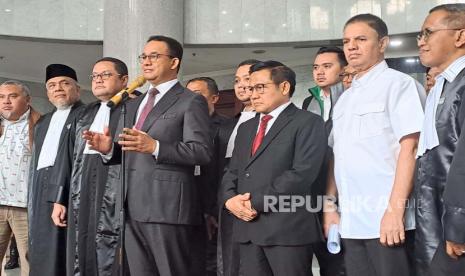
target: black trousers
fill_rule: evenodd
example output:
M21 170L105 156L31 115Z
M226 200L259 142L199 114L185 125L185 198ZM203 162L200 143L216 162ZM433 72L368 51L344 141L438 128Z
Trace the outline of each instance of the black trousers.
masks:
M438 247L430 266L430 276L461 276L465 275L465 256L458 257L458 260L453 259L447 255L445 242L441 242Z
M411 253L413 249L411 245L414 241L414 231L406 231L406 242L400 246L390 247L383 246L378 239L342 239L345 252L344 256L346 271L348 276L410 276L414 275L413 259Z
M125 245L131 275L144 276L205 276L205 239L203 236L205 232L203 225L195 226L152 223L134 221L129 219L126 223Z
M233 224L234 220L233 215L229 214L225 209L221 208L219 215L218 243L217 252L217 258L218 276L240 276L239 272L240 262L239 252L240 248L239 243L233 241Z
M344 264L343 250L337 254L332 254L328 251L326 242L320 242L312 245L312 249L318 261L320 274L322 276L341 276L346 275Z
M296 246L261 246L250 243L240 243L240 274L246 276L300 276L306 276L311 275L311 258L313 253L310 245Z

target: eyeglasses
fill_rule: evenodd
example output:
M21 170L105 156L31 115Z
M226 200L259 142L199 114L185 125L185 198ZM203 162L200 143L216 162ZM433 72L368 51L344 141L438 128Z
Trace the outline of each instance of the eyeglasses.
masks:
M170 55L164 54L163 54L156 53L148 55L142 54L138 56L139 63L144 63L145 59L149 58L150 62L154 63L162 56L166 56L172 58L174 58L175 57Z
M92 74L88 77L93 81L97 81L99 77L100 78L103 80L108 80L111 76L116 75L110 72L102 72L104 73L96 74ZM120 74L115 74L118 76L120 76Z
M421 41L423 38L425 42L429 39L430 36L436 32L440 31L444 31L448 30L455 31L462 30L465 28L448 28L432 30L431 30L427 28L418 33L416 37L417 41Z
M351 72L353 73L347 72L343 72L345 73L342 73L338 76L344 79L350 78L354 78L357 74L357 72Z
M275 83L271 82L267 83L257 84L256 85L247 87L249 91L254 92L256 92L263 95L265 87L267 87L267 85L274 84L275 86Z

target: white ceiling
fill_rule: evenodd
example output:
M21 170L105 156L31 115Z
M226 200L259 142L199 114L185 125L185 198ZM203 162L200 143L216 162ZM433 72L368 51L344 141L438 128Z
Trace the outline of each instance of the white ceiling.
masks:
M0 77L43 83L45 76L45 67L51 63L64 63L76 69L80 83L84 88L89 89L90 83L88 76L94 62L102 56L103 48L101 42L65 41L60 41L44 39L35 39L0 36ZM320 42L296 43L258 45L231 45L227 46L209 45L186 45L183 63L183 75L190 76L206 73L211 76L226 74L232 71L239 62L245 59L254 58L262 60L275 59L291 66L310 64L318 47L330 43L337 46L338 41L324 41ZM401 39L404 43L396 48L390 47L387 56L393 57L417 55L415 39L410 35L404 35ZM265 53L259 54L252 53L256 50L265 50Z

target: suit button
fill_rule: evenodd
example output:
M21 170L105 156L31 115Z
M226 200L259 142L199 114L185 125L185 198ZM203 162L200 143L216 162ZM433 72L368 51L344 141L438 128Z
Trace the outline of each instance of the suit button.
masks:
M248 174L247 172L245 175L246 178L249 178L250 176L249 172Z

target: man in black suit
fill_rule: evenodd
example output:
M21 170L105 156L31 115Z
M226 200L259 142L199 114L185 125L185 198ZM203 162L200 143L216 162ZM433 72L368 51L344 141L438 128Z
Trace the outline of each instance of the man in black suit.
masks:
M213 144L213 153L212 158L209 164L204 166L196 166L194 173L197 185L201 187L203 211L206 225L206 233L198 238L208 237L208 240L204 243L206 252L202 257L206 257L206 269L207 275L217 275L217 244L218 212L218 205L217 198L218 188L222 174L219 169L219 159L224 157L219 157L219 130L222 125L230 119L220 114L215 111L215 105L220 99L218 87L214 79L207 77L198 77L188 81L186 87L193 92L202 95L207 101L211 123L210 133Z
M251 93L249 88L250 86L249 78L250 80L249 68L260 61L253 59L248 59L241 62L237 67L234 80L234 90L236 98L242 103L243 107L242 111L233 118L221 125L218 134L218 170L220 177L217 182L220 183L223 175L228 165L231 158L238 127L244 122L254 117L255 113L250 99ZM235 276L239 275L239 244L232 241L232 227L234 217L221 205L219 212L218 250L217 259L218 269L217 271L219 276Z
M211 158L210 120L208 116L208 108L204 98L182 87L177 78L183 51L181 44L173 38L162 36L152 36L148 40L139 59L144 76L150 83L149 91L144 95L127 102L126 128L115 131L119 133L119 140L114 143L109 133L100 134L85 131L84 138L89 141L90 148L100 151L109 163L119 162L121 158L121 151L126 151L127 177L126 206L127 210L125 244L131 275L201 275L202 265L196 258L197 250L201 249L197 239L192 239L202 231L202 212L199 187L194 184L194 165L206 165Z
M323 119L316 115L299 109L289 101L295 89L295 74L291 69L276 61L267 61L255 64L250 69L250 83L252 91L252 104L258 114L255 118L244 123L239 128L231 162L222 182L222 196L224 205L237 218L234 222L233 239L240 243L241 272L245 275L308 275L312 272L310 260L312 253L311 244L322 240L321 227L316 213L312 213L301 205L293 204L288 208L289 200L304 200L309 197L312 185L316 179L323 161L326 150L326 138Z

